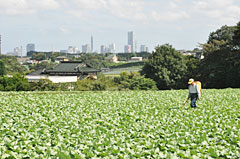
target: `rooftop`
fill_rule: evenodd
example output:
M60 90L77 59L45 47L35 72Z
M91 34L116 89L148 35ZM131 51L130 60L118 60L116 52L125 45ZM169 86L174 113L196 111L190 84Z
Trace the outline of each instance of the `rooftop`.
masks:
M81 61L62 61L62 62L55 67L55 68L47 70L46 70L43 72L47 74L50 73L87 73L96 72L100 72L100 70L96 69L85 63Z

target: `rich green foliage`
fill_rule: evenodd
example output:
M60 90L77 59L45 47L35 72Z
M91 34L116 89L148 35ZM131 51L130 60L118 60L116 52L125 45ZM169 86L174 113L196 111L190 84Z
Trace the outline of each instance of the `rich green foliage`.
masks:
M234 32L233 41L234 46L239 52L240 50L240 20L237 24L236 29Z
M182 86L183 80L186 74L187 67L185 62L183 56L170 45L166 44L161 46L156 47L154 52L149 56L148 60L145 64L142 69L141 74L144 74L147 78L151 78L152 79L157 83L157 87L160 89L172 89L177 88L180 86Z
M0 60L0 76L2 76L6 75L6 70L4 62Z
M232 89L216 90L203 90L203 97L198 103L199 108L193 109L188 106L181 110L179 109L188 93L187 90L173 91L124 91L120 92L116 91L106 92L0 92L0 155L2 159L9 158L121 158L218 158L231 159L240 157L240 136L239 132L240 118L239 112L240 106L240 89Z
M37 54L35 53L33 54L31 59L34 60L40 61L48 59L47 58L45 53L39 53Z
M233 40L234 32L236 29L236 27L234 26L225 26L227 25L223 26L219 29L218 29L214 32L210 33L207 43L202 45L202 46L204 53L205 56L209 53L223 49L229 48L233 48Z
M139 73L135 72L127 73L129 72L123 71L124 72L120 73L120 77L115 77L114 79L115 83L117 83L120 90L155 90L157 89L156 84L156 82L151 79L145 77L140 75Z
M240 84L240 53L238 49L238 45L240 25L240 21L237 26L233 26L229 27L228 26L224 26L217 30L217 31L210 34L208 43L203 45L206 46L211 44L213 49L207 49L203 47L205 54L205 59L201 60L199 66L196 70L198 73L197 77L203 82L203 87L208 88L220 88L235 87L239 88ZM214 42L215 39L215 44L218 43L218 45L214 45L209 42Z
M31 90L36 91L47 91L52 90L50 91L56 90L56 85L51 81L47 79L40 79L39 82L35 82L31 84Z
M12 76L14 77L10 77L4 76L5 77L0 77L0 91L28 91L30 90L30 86L27 79L22 75L18 73L17 73Z
M112 79L101 74L98 74L98 76L97 80L88 79L80 80L77 81L77 90L84 91L95 91L112 90L116 90L117 88L117 87L113 80Z
M198 74L200 74L199 78L202 82L203 83L203 87L208 88L225 88L230 87L235 88L239 88L240 84L240 52L229 50L227 49L223 50L224 49L210 53L200 62L200 66L196 69L198 69Z
M22 74L28 70L23 66L18 63L20 62L18 62L16 57L12 56L0 55L0 59L5 65L6 70L6 74L13 75L15 73L20 73Z
M233 38L234 32L236 29L236 27L234 26L225 26L227 25L223 26L219 29L218 29L215 31L210 33L207 43L212 43L210 42L214 43L214 40L218 40L219 41L223 40L227 42L228 45L232 45Z

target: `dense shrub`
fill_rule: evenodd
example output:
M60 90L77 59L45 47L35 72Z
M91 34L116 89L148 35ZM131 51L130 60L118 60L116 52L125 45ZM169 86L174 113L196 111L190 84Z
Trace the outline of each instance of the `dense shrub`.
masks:
M78 80L77 85L77 90L84 91L96 91L111 90L115 90L117 89L116 85L113 80L114 79L112 79L101 74L98 74L98 76L97 80L90 79Z
M4 76L5 77L0 77L0 91L28 91L30 90L30 86L28 80L22 75L18 73L17 73L12 76L14 77L10 77Z
M119 89L121 90L125 89L126 90L155 90L157 89L156 84L156 82L151 79L145 77L140 75L139 73L135 72L127 73L129 72L123 71L120 75L120 77L115 77L114 80L118 85Z
M31 84L31 90L36 91L50 91L50 90L52 91L56 90L57 87L56 86L53 82L48 79L40 79L39 82L35 82Z

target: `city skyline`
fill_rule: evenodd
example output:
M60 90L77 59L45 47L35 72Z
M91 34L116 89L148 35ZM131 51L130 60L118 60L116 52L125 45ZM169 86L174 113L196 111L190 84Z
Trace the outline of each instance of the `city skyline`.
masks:
M92 34L94 38L94 50L100 50L101 45L116 43L116 52L123 52L126 44L126 33L130 31L135 31L138 47L143 44L147 46L150 52L158 45L168 43L178 50L184 49L191 50L199 46L199 43L204 43L207 41L209 34L224 25L235 25L239 21L240 13L240 1L236 0L149 0L131 0L133 1L121 0L117 1L113 0L100 0L102 1L92 0L87 1L85 0L51 0L37 1L23 0L19 1L15 0L7 0L9 1L0 0L0 32L2 39L1 51L4 53L11 51L16 47L23 46L24 51L26 44L31 43L36 44L36 50L43 51L48 51L53 49L60 50L65 49L69 46L75 46L79 48L83 45L87 44L91 44L90 38Z

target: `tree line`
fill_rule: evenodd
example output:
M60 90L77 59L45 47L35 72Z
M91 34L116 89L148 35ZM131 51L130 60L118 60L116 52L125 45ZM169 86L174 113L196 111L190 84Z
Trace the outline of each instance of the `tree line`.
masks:
M202 49L204 57L201 61L193 57L189 56L183 56L170 45L168 44L157 46L153 52L145 63L141 71L141 74L148 78L153 79L157 84L158 89L177 89L186 88L186 84L189 78L193 78L201 81L204 88L228 88L226 87L239 88L240 86L240 22L238 22L236 26L223 26L214 32L210 33L208 40L205 44L201 44Z

